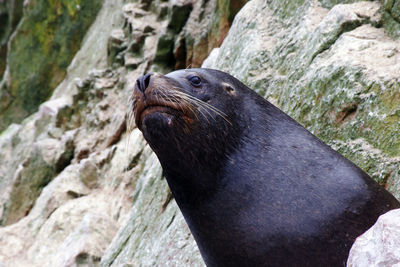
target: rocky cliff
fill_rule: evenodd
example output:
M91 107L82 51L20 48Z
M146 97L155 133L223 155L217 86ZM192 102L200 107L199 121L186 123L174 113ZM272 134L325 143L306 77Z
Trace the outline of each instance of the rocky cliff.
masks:
M160 165L137 129L127 129L126 118L129 97L136 78L149 71L168 72L174 69L201 66L219 69L234 75L301 123L312 132L357 164L395 195L400 198L400 40L400 1L344 1L314 0L304 1L246 0L164 0L44 1L16 1L0 2L0 73L3 77L0 83L0 206L0 266L204 266L198 250L165 182Z

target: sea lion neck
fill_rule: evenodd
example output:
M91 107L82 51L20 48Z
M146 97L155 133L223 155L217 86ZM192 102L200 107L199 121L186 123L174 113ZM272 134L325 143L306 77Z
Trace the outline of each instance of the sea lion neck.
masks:
M174 135L168 141L158 142L150 139L149 143L159 159L172 192L177 199L182 198L186 199L181 203L191 203L197 206L196 202L201 201L208 198L222 186L220 176L225 164L229 157L240 145L240 135L228 134L232 131L231 124L220 124L219 131L212 134L207 134L200 128L189 136L183 133L170 132L164 133Z

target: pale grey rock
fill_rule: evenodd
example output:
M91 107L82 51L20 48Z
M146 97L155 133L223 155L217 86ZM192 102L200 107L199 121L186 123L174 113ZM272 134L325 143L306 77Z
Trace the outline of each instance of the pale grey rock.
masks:
M34 144L41 153L44 161L48 164L51 165L55 165L58 160L60 157L61 153L63 153L62 149L62 145L63 145L59 140L52 138L46 138L35 144Z
M219 48L214 48L211 52L209 56L205 59L202 65L202 68L210 68L217 65L217 61L219 53Z
M39 195L44 186L49 183L53 176L65 168L70 162L73 155L74 146L73 141L74 135L73 131L68 132L57 138L52 138L45 134L39 135L39 132L44 129L54 115L50 109L41 108L39 112L33 117L31 122L19 127L13 126L2 135L3 141L1 154L4 158L0 165L0 176L3 184L0 188L0 190L4 190L0 202L0 221L6 224L11 224L27 214L32 207L34 202ZM40 136L34 141L35 135Z
M121 29L115 29L111 31L110 36L110 40L114 43L119 44L119 45L126 41L126 37L124 31Z
M97 166L89 159L85 159L81 161L80 168L80 178L81 182L87 186L87 187L92 189L98 186L98 182L97 180L99 175Z
M88 258L99 262L104 251L114 235L119 226L113 218L115 211L109 198L110 191L108 194L104 193L95 193L68 201L53 212L40 229L36 236L35 241L28 251L28 260L39 265L54 266L70 266L79 261L81 256L87 255Z
M35 121L33 120L23 125L12 124L9 128L1 133L0 138L0 205L0 223L4 223L7 219L8 215L8 208L12 191L12 187L15 180L14 178L20 173L23 167L22 164L26 160L28 155L31 153L33 145L35 133Z
M390 211L385 214L380 216L374 226L373 226L361 236L357 238L351 249L347 264L348 267L363 267L367 266L376 267L384 267L391 266L396 267L400 266L400 209Z
M7 266L71 266L82 260L87 260L99 263L101 257L114 236L118 228L124 220L122 214L126 214L130 207L129 194L129 188L105 188L92 191L80 181L79 167L71 165L53 180L43 191L29 215L11 226L0 228L0 260Z
M29 266L29 262L33 263L32 261L28 261L26 253L27 250L35 241L37 235L42 226L54 211L61 206L78 195L83 195L88 194L89 190L80 182L76 166L71 166L66 169L46 187L45 187L29 215L16 223L6 227L0 228L0 260L7 266Z

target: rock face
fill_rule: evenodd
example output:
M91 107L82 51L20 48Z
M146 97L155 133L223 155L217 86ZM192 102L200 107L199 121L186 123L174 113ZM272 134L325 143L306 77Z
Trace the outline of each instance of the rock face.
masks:
M23 6L23 0L11 0L9 1L0 1L0 26L1 24L0 33L0 76L2 76L5 70L6 64L5 60L7 55L7 42L10 36L15 29L22 16Z
M143 0L129 2L121 0L45 2L47 1L27 1L22 16L22 1L0 2L0 23L7 20L7 27L0 31L1 50L7 42L5 55L0 53L0 71L5 71L0 85L0 138L0 266L148 266L152 265L183 266L204 266L197 247L167 186L159 163L137 129L126 129L126 115L130 93L137 77L149 71L167 72L177 68L205 66L219 69L230 73L267 98L361 167L399 198L400 194L400 117L399 102L400 44L399 1L366 2L354 1L305 1L251 0L242 8L246 0L153 1ZM2 7L12 4L16 9Z
M49 97L56 86L63 80L67 68L76 52L80 47L84 34L96 17L98 11L102 4L101 0L93 1L59 1L55 2L43 1L25 1L24 14L15 31L11 36L8 42L7 61L6 69L1 86L0 99L0 131L12 122L19 122L37 109L40 104ZM15 5L17 9L22 4L17 1L11 1L10 5ZM16 22L10 21L11 25Z
M358 237L351 249L348 261L347 266L351 267L374 266L378 267L393 266L400 266L400 210L393 210L379 217L376 224L367 231L362 236Z

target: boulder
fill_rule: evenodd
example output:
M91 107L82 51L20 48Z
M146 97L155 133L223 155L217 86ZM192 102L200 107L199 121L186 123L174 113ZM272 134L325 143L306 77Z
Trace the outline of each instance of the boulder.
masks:
M357 267L372 266L377 267L396 266L400 266L400 209L390 211L385 214L380 216L374 226L373 226L361 236L357 238L351 249L347 264L348 267Z

